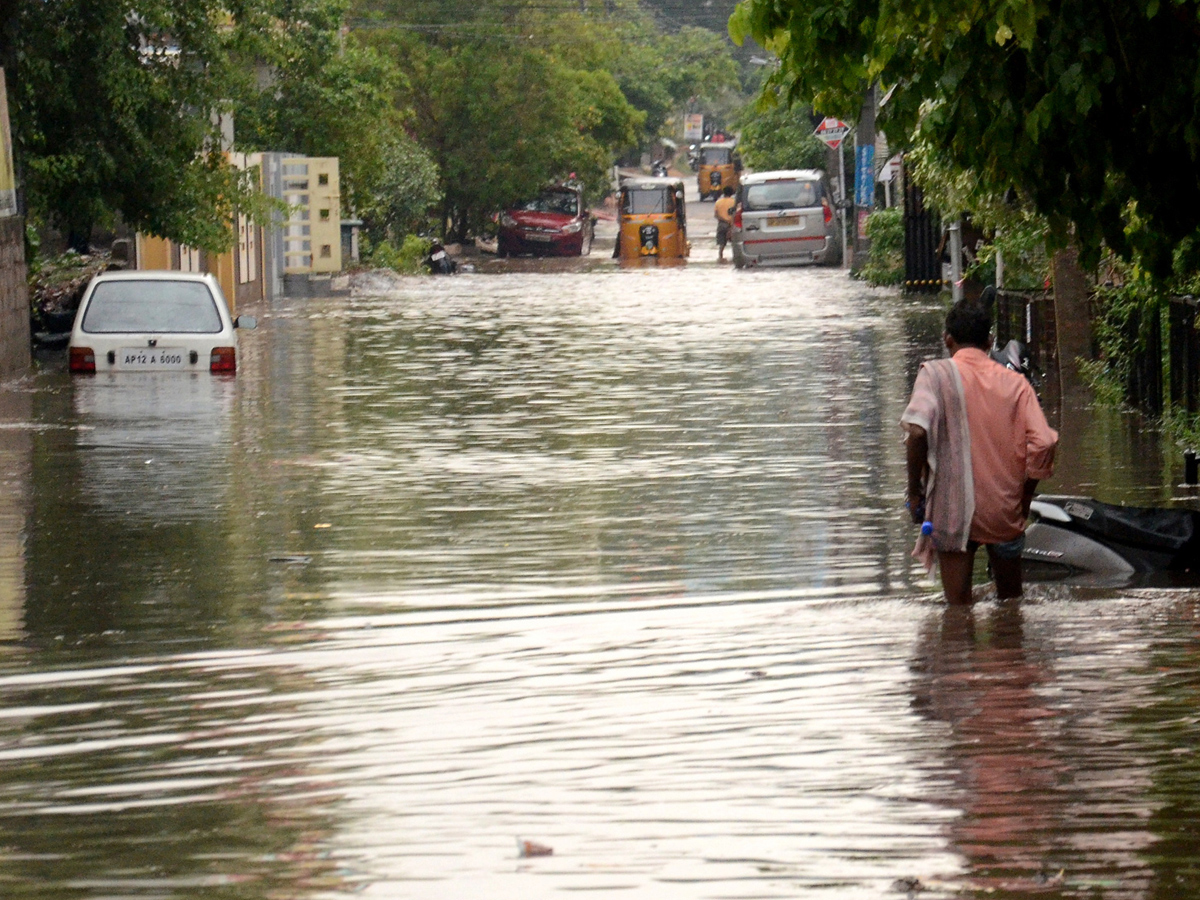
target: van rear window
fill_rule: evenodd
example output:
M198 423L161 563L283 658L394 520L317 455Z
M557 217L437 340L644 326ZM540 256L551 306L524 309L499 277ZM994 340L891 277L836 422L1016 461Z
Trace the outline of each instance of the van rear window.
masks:
M812 207L820 205L822 194L820 182L814 181L788 180L748 185L744 188L743 209L747 211Z
M157 280L140 281L111 281L96 285L82 322L84 332L100 334L149 332L156 333L219 333L223 328L214 298L207 285L196 282Z

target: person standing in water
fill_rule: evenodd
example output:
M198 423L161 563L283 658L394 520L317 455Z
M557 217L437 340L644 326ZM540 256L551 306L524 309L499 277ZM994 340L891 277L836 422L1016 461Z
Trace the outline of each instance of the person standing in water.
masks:
M722 196L714 203L714 215L717 220L717 232L716 237L718 248L718 262L724 262L723 255L730 236L736 204L736 199L734 195L734 190L731 186L727 186L723 189Z
M925 361L919 370L910 401L900 420L906 432L907 487L906 504L913 522L923 526L913 554L930 570L937 560L946 597L950 603L970 603L975 552L986 546L999 599L1016 597L1022 594L1021 554L1030 503L1039 480L1051 477L1058 436L1049 426L1030 383L1022 376L989 357L991 322L989 310L977 301L962 300L953 305L946 317L944 341L951 358Z

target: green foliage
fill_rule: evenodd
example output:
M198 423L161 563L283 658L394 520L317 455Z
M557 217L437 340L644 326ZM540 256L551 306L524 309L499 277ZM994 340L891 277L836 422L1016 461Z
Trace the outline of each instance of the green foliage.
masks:
M436 162L451 236L461 238L480 229L494 211L536 192L549 182L575 177L595 195L605 193L614 144L632 140L641 117L622 97L610 74L579 70L537 49L518 46L498 55L490 45L479 43L441 48L396 33L376 38L378 47L389 47L396 60L404 60L409 82L401 97L414 110L414 132Z
M1151 277L1147 271L1111 258L1107 263L1108 280L1097 291L1092 300L1093 314L1093 330L1099 351L1097 359L1084 364L1083 372L1101 402L1115 406L1123 404L1128 396L1135 356L1145 349L1155 322L1165 322L1171 296L1194 295L1200 292L1200 274L1180 272L1165 282ZM1171 413L1174 430L1180 431L1197 425L1188 422L1186 414ZM1164 341L1164 355L1168 352ZM1156 321L1155 312L1161 313Z
M872 284L883 286L903 284L905 271L903 207L897 206L874 211L867 219L866 232L871 243L867 262L858 272L860 277Z
M112 225L118 211L128 224L210 250L222 250L233 241L227 220L235 200L250 188L217 151L220 132L210 113L228 109L227 99L238 90L239 76L230 62L239 40L239 30L216 27L229 15L219 0L50 0L19 5L10 33L14 35L11 107L15 146L22 164L27 203L33 214L66 231L74 245L84 250L93 225Z
M1200 220L1200 181L1195 176L1200 157L1200 11L1194 3L1141 0L1098 8L1081 0L1014 0L1000 4L965 4L948 1L884 3L878 0L834 0L816 7L798 0L743 0L729 21L735 41L752 36L782 59L771 83L793 99L840 116L857 116L866 84L899 85L877 123L896 145L908 145L913 136L938 149L952 166L973 172L983 186L999 195L1014 188L1045 218L1056 247L1071 237L1082 247L1085 269L1098 262L1101 247L1106 245L1160 278L1168 277L1176 244L1196 235Z
M363 256L363 261L372 267L391 269L402 274L412 275L421 274L426 271L425 260L430 251L431 243L429 239L420 237L414 234L408 234L399 246L388 239L371 245Z
M441 200L438 169L426 151L405 133L399 132L389 136L382 148L381 163L369 185L370 189L367 201L358 209L367 230L381 240L398 239L407 234L421 230L429 224L431 211Z
M774 96L767 94L759 104L746 106L734 123L740 134L739 150L747 166L757 171L806 168L827 169L830 152L824 143L814 136L814 124L810 109L801 106L790 107L784 103L774 102ZM836 179L837 171L830 173Z
M238 146L245 150L283 150L315 157L338 156L342 201L345 208L358 210L372 206L394 144L393 136L402 129L403 119L393 101L403 82L396 66L369 47L362 46L354 36L340 37L341 9L336 4L314 4L303 19L293 20L276 30L271 40L259 43L258 66L269 71L269 82L263 89L249 92L235 108Z
M1016 194L1005 196L982 181L974 170L958 168L924 137L904 156L908 174L923 190L925 203L949 216L967 215L975 226L989 235L990 242L978 249L978 262L965 274L985 283L994 283L996 275L996 254L1002 252L1005 266L1004 286L1010 289L1029 290L1042 288L1050 273L1050 259L1046 251L1049 229L1049 222Z

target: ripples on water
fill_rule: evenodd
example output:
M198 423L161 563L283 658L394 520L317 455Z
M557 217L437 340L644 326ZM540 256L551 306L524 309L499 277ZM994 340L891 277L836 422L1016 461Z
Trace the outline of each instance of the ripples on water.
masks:
M857 288L837 271L738 273L695 264L687 269L415 279L369 296L279 304L242 340L243 364L237 379L70 380L53 366L5 398L0 553L7 646L0 667L0 896L52 898L523 897L586 891L632 897L876 897L921 883L922 895L1185 896L1194 874L1195 596L1187 592L1106 592L1037 587L1025 603L946 612L907 555L912 533L896 513L903 469L896 423L917 361L937 346L938 307ZM1112 457L1102 473L1075 466L1075 483L1114 483ZM518 859L517 837L553 846L553 856Z

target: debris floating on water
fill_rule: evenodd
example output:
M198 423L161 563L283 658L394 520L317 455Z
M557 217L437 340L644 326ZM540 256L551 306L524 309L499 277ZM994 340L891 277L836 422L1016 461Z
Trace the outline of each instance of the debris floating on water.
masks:
M524 840L518 837L517 840L519 856L523 858L545 856L549 856L553 854L553 850L551 847L528 840Z

